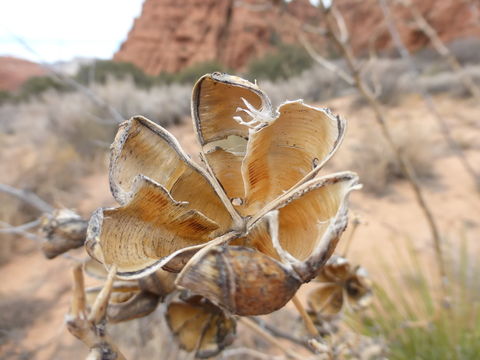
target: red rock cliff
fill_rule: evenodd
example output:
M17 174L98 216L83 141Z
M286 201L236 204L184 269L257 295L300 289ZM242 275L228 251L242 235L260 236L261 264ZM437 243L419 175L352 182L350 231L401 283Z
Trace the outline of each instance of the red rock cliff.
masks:
M136 20L126 40L114 57L115 60L133 63L148 73L155 75L164 71L174 72L196 63L215 60L235 70L244 68L248 61L267 52L277 38L286 43L296 42L300 24L307 22L321 23L317 10L306 0L295 0L284 7L272 7L272 1L260 0L145 0L141 16ZM474 36L480 37L480 22L474 1L462 0L415 0L422 13L438 32L443 40L447 42L457 38ZM369 46L374 46L377 50L391 47L391 42L377 0L336 0L351 34L352 45L357 52L366 53ZM412 50L427 45L429 40L412 25L410 12L400 5L395 5L392 10L403 39Z
M145 0L141 16L136 19L128 37L114 57L115 60L133 63L148 73L156 75L163 71L174 72L196 63L215 60L230 68L237 69L244 67L251 58L259 56L269 50L277 37L286 42L295 42L298 24L289 13L293 13L307 23L318 13L306 0L298 0L288 5L288 9L273 7L270 2L229 0Z

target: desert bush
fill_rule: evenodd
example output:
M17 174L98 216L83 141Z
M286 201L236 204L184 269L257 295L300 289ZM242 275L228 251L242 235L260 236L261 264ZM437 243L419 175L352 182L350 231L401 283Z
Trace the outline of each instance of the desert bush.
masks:
M12 96L13 95L9 92L4 90L0 90L0 105L1 105L6 102L10 100L11 100Z
M39 77L33 77L27 80L21 87L16 97L17 100L28 100L43 93L47 91L52 90L59 92L71 91L72 87L64 82L58 79L51 76L43 76Z
M157 84L167 83L169 84L176 83L193 85L199 78L205 74L215 72L229 72L229 69L219 63L215 61L207 61L205 62L201 62L188 67L176 73L164 73L159 75L157 79Z
M78 178L95 170L104 165L104 160L108 147L114 136L118 125L107 110L96 105L82 93L76 92L65 93L49 90L27 102L3 104L0 108L0 131L3 135L0 139L5 150L0 155L2 162L2 181L29 189L50 200L75 186ZM113 107L117 109L125 119L135 115L143 115L166 127L179 122L190 113L190 87L177 84L158 86L147 89L139 89L130 78L119 80L109 76L103 84L92 85L91 89Z
M108 79L113 77L114 78L120 80L128 78L132 80L134 84L141 88L149 88L155 83L155 77L146 74L132 63L120 62L109 60L97 60L91 64L81 66L75 76L76 80L83 84L96 83L105 84Z
M315 102L339 96L348 93L352 91L346 83L339 81L335 74L334 74L320 66L316 65L296 76L280 81L260 80L259 84L268 94L274 104L278 105L287 100L295 100L300 98L306 101Z
M363 126L356 131L359 133L358 140L350 146L348 157L350 162L349 167L358 173L366 190L374 194L381 195L386 193L390 184L396 180L404 178L404 176L393 152L380 133L380 130L375 126ZM433 163L437 152L432 139L427 128L417 123L413 124L406 121L391 124L392 131L395 135L395 142L399 146L400 150L411 165L420 180L430 179L434 176L433 167Z
M260 58L251 61L248 68L246 77L252 80L258 79L281 80L286 79L299 74L312 66L313 60L303 47L281 44L274 51L267 54Z
M446 45L452 53L462 65L466 65L470 64L472 65L480 63L480 42L479 38L470 37L466 38L462 38L456 39ZM443 68L447 69L449 64L445 64L436 50L430 47L426 47L416 52L414 56L415 61L420 63L423 66L428 66L429 64L438 63L442 64Z

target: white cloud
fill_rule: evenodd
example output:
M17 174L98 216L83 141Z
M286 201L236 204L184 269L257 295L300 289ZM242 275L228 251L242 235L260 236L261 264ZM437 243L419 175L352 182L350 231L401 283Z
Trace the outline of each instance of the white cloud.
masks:
M2 0L0 4L0 55L11 55L39 61L37 57L22 46L14 36L22 38L46 61L68 60L74 57L89 57L110 58L125 38L133 23L133 19L140 14L143 0L85 0L81 1L63 0Z

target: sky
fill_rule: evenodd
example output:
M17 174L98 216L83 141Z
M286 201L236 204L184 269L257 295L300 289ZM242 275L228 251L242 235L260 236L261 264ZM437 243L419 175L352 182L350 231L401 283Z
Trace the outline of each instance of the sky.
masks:
M135 17L140 16L143 0L85 0L79 1L69 0L0 0L0 56L9 55L36 61L55 62L80 57L110 58L126 38ZM27 50L20 39L34 51Z

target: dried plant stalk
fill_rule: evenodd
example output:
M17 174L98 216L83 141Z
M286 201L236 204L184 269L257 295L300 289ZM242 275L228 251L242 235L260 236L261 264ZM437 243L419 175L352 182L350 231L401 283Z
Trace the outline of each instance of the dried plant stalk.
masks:
M479 176L466 157L464 153L453 137L451 136L451 132L446 122L437 109L431 96L426 89L419 87L418 91L422 98L426 106L437 122L443 137L460 161L467 172L472 178L478 190L480 191L480 180ZM406 61L412 73L415 77L419 76L420 72L412 58L409 51L403 42L398 31L386 0L378 0L381 8L394 44L402 58Z
M240 322L259 335L269 342L285 352L288 357L294 359L305 359L293 351L287 347L275 337L257 325L254 321L247 317L241 317Z
M334 4L332 4L330 8L326 8L320 0L318 5L324 15L327 28L327 34L340 51L344 58L351 73L355 86L361 94L367 101L374 112L376 121L380 127L382 134L393 151L402 171L414 192L416 200L423 212L428 223L434 243L436 258L441 278L444 280L446 275L442 253L440 232L434 216L426 200L418 181L414 170L395 142L390 128L387 123L384 111L380 104L376 99L374 94L368 85L366 84L361 75L361 70L350 46L347 41L348 35L343 33L339 34L339 27L344 33L347 29L339 26L341 15L338 11L333 10Z
M470 76L466 74L458 60L452 53L440 38L437 32L428 22L423 15L413 3L411 0L399 0L402 5L409 9L412 15L416 25L429 39L434 48L439 54L449 65L454 72L457 73L467 90L474 96L477 101L480 101L480 88L475 83Z
M307 330L311 336L318 337L320 335L311 318L308 314L303 306L297 296L292 297L292 301L298 311L304 322L307 329Z
M83 342L90 350L87 359L108 359L125 360L125 358L106 333L106 312L113 284L116 268L112 267L111 271L109 272L107 280L103 288L100 292L89 314L87 316L86 301L84 286L83 272L81 266L77 266L74 270L74 289L71 310L66 320L68 331Z

